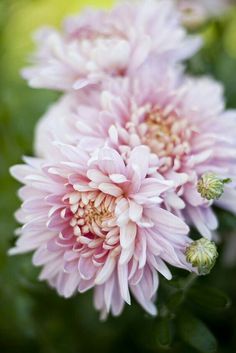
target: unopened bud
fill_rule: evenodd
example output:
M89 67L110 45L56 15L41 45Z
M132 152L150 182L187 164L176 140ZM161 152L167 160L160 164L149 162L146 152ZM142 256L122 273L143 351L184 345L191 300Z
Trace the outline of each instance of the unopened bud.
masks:
M197 189L198 191L204 199L211 200L219 199L222 195L224 191L224 184L231 182L231 179L221 179L217 177L214 173L210 173L203 174L201 178L199 180L197 185Z
M215 243L205 238L201 238L196 241L192 242L187 248L185 253L187 262L191 263L193 267L197 267L199 275L205 275L209 273L214 266L216 259L218 256L217 248L215 244Z

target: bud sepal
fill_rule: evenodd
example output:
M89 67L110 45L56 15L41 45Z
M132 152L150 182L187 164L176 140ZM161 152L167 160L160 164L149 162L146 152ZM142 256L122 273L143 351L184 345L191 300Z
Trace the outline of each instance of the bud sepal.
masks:
M214 266L216 260L218 256L217 248L214 242L211 241L205 238L202 238L192 242L186 249L185 253L187 262L191 263L194 268L195 266L198 270L198 274L201 275L205 275L209 274L211 270Z
M231 179L230 178L222 179L221 179L214 174L214 173L209 172L204 174L203 174L199 180L198 179L197 188L198 192L201 194L202 198L209 200L207 201L219 199L222 195L224 191L224 185L230 183Z

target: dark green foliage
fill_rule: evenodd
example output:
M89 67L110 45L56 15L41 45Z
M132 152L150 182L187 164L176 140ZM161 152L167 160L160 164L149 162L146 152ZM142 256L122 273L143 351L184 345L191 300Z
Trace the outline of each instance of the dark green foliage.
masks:
M217 343L215 338L204 323L195 317L190 314L181 313L178 320L178 329L180 337L188 344L194 348L198 351L204 353L212 353L216 352L217 348Z
M158 322L157 327L155 334L157 339L157 343L159 347L164 348L169 348L171 344L172 340L171 323L169 319L167 318L160 318Z
M222 310L226 309L230 307L230 300L227 295L218 289L216 288L201 286L197 285L190 289L189 294L190 299L195 303L201 306L207 310Z

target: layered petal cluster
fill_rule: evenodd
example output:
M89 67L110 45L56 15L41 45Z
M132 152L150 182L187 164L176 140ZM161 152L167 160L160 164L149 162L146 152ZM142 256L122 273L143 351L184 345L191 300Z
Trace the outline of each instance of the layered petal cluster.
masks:
M225 111L222 86L207 77L196 79L185 75L182 60L191 56L200 44L199 38L189 36L180 24L180 18L174 0L142 0L133 2L121 2L109 12L89 10L66 21L62 33L52 29L43 29L37 34L38 50L32 61L33 66L24 70L23 74L31 86L61 90L64 94L57 103L53 105L39 123L36 131L35 151L37 158L24 158L25 164L11 168L12 175L25 185L18 192L23 204L16 216L22 227L17 231L18 239L12 254L34 251L33 263L43 267L40 278L47 281L65 297L94 288L94 302L104 319L110 311L115 316L121 312L125 302L131 304L130 293L151 316L156 314L155 300L159 281L159 273L170 279L171 275L167 264L192 271L192 266L186 262L185 252L191 242L188 227L194 225L204 237L210 238L217 227L217 220L212 208L214 204L236 213L235 198L236 166L236 112ZM233 179L225 188L223 196L215 202L202 198L197 187L199 179L206 173L227 180Z
M187 35L184 29L179 22L179 16L172 1L166 0L147 0L132 2L122 2L116 6L110 12L106 11L88 10L79 15L68 19L65 23L62 32L49 28L45 28L39 31L35 37L39 49L32 59L32 67L23 70L23 75L32 87L48 88L65 91L82 88L87 85L99 82L109 76L118 77L132 73L146 61L147 57L156 56L172 63L185 59L193 54L198 48L200 44L200 38Z
M143 308L152 315L157 314L154 302L159 281L158 272L170 280L171 274L165 263L191 270L182 253L190 241L188 237L188 228L182 220L161 207L163 193L173 187L173 182L164 179L154 166L158 164L157 157L151 154L148 147L140 145L131 150L128 158L123 158L115 149L105 146L90 154L72 145L56 143L58 161L51 162L36 158L25 158L25 164L12 167L11 174L25 185L20 189L19 195L23 202L21 209L16 213L17 220L24 225L18 232L19 240L11 251L12 255L34 250L33 264L43 266L40 278L49 282L62 296L69 297L77 291L83 292L95 286L94 300L96 308L100 310L104 319L110 310L115 316L120 313L125 302L130 303L130 291Z
M106 139L108 144L124 156L128 156L133 147L145 144L159 158L157 168L163 177L173 181L176 188L166 192L164 198L166 208L196 227L203 236L210 238L219 224L212 210L213 202L202 198L197 189L197 182L204 173L212 172L223 178L231 178L232 182L226 186L224 195L214 204L236 213L235 201L236 193L235 189L236 173L236 145L235 141L236 125L236 111L224 111L224 102L222 86L209 78L194 78L183 76L181 72L148 62L134 77L125 78L107 83L95 90L82 92L63 97L61 101L52 107L48 114L43 118L38 127L36 137L36 153L45 157L53 140L64 140L72 144L89 151L95 147L100 147ZM91 108L91 101L95 102ZM52 150L51 156L55 156Z

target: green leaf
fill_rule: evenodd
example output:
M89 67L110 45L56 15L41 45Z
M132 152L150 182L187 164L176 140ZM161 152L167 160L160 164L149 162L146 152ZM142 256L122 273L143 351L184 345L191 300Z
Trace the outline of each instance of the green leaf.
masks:
M216 352L217 348L217 342L214 336L203 322L187 313L181 315L178 322L178 329L180 337L188 344L200 352L205 353L212 353Z
M218 289L211 287L194 286L194 287L189 290L189 296L194 302L203 307L207 309L214 310L220 310L227 309L230 305L230 300L227 295Z
M157 342L160 347L165 348L169 347L171 344L172 340L171 325L170 321L166 318L160 318L158 321L157 325L156 336Z

